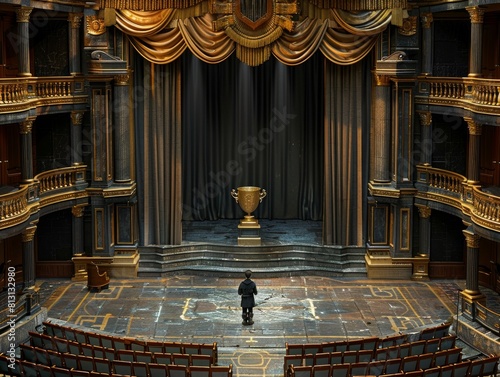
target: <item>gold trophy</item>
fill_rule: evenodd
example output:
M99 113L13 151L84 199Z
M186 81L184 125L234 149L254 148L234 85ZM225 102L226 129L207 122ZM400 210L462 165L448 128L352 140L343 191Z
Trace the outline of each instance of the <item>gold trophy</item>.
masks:
M257 219L252 214L257 208L259 204L267 194L265 190L259 187L249 186L243 186L236 189L232 189L231 195L240 206L240 207L246 214L238 226L239 231L238 244L241 245L261 245L260 230L260 226Z

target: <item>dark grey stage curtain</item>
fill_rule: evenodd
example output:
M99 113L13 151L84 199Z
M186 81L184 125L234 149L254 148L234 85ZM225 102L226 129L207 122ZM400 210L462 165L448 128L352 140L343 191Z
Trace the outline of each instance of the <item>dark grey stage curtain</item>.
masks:
M136 169L138 197L139 227L139 238L143 245L157 245L180 244L182 240L182 225L181 218L182 214L181 197L181 150L180 67L179 62L163 65L157 65L148 62L138 55L134 61L134 101L135 105Z
M325 116L324 120L325 142L324 158L325 162L325 189L323 231L323 242L327 245L349 245L364 246L366 239L366 204L368 176L370 116L371 86L370 59L365 59L353 65L345 66L337 65L327 62L325 66Z
M222 218L241 218L243 213L230 194L230 189L245 185L254 185L267 189L268 195L255 213L258 218L323 220L323 241L325 245L363 245L365 241L369 121L371 84L369 59L347 67L336 65L317 54L300 66L288 67L272 59L257 67L249 67L233 58L215 65L209 65L186 53L179 61L164 65L148 63L140 57L134 61L134 86L137 178L140 239L142 244L180 244L182 240L182 220L214 220Z
M183 220L209 220L241 218L244 214L230 194L231 189L241 186L256 186L266 189L267 195L254 214L257 218L322 220L323 204L323 113L323 56L318 53L303 64L293 67L284 65L273 58L258 67L250 67L231 56L226 61L216 64L204 63L189 52L185 52L182 57L182 109Z

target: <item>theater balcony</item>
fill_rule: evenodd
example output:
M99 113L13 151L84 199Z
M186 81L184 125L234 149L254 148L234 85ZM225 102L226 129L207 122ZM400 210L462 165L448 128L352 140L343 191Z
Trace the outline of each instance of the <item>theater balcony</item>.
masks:
M84 90L84 77L72 76L52 77L30 77L0 78L0 124L4 124L24 121L27 117L68 112L78 110L85 110L87 102L87 96Z
M87 184L85 177L86 165L79 165L46 171L35 176L33 180L20 184L18 188L11 187L9 191L4 185L3 191L0 195L0 237L8 237L27 227L31 223L36 222L42 215L56 211L61 209L87 205L88 201L88 194L86 190Z
M483 124L500 125L500 79L469 77L443 77L421 76L418 79L418 90L415 100L416 109L422 111L428 111L435 114L440 114L453 115L463 117L469 117Z

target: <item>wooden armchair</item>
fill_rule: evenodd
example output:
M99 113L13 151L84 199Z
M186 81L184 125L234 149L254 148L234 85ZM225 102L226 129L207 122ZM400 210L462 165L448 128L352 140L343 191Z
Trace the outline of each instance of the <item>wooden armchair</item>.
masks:
M88 290L95 290L99 292L103 289L107 289L109 286L109 278L106 272L100 273L97 265L93 263L88 263L87 265L88 281L88 285L87 283Z

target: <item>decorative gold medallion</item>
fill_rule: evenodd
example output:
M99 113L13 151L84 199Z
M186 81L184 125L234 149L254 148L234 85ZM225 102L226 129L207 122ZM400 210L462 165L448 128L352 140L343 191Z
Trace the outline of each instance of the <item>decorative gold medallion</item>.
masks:
M98 18L98 17L94 15L92 16L86 16L86 19L87 33L91 35L100 35L105 33L106 29L104 21L104 19Z

